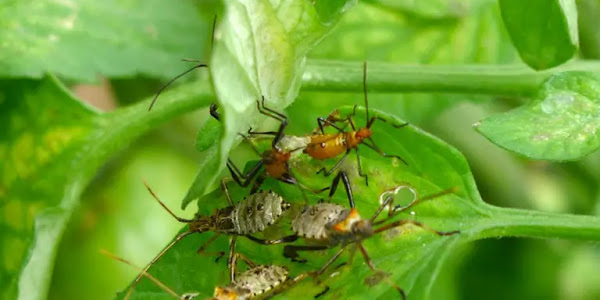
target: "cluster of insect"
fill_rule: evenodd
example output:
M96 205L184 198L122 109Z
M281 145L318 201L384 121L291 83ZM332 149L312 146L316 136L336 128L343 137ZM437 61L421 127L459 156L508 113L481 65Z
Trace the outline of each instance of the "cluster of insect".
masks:
M213 299L267 299L285 291L304 279L312 277L316 284L320 284L320 278L350 246L359 250L367 266L378 276L397 291L402 299L406 299L406 293L375 266L363 244L365 240L388 230L408 224L419 227L439 236L458 234L460 231L440 232L413 220L395 220L394 216L423 201L452 193L453 189L443 190L435 194L419 198L415 191L413 200L407 205L394 204L393 193L385 192L379 197L380 206L370 218L363 218L355 206L352 178L364 177L364 184L368 186L368 174L363 171L358 145L364 145L384 157L395 159L408 165L400 156L386 154L373 142L371 126L378 120L387 121L379 116L369 116L367 93L367 65L365 61L363 68L363 84L366 119L365 127L358 128L355 123L356 107L351 114L342 117L337 110L325 118L318 118L318 127L310 134L299 138L284 134L289 119L283 114L268 107L264 96L255 103L259 113L280 123L276 131L254 131L250 129L241 135L261 158L246 174L230 159L226 162L230 176L221 180L221 188L227 201L227 206L216 210L210 215L197 214L192 220L178 217L159 199L146 182L146 187L156 201L177 220L189 224L189 229L178 236L141 271L128 290L124 299L129 299L142 278L148 278L177 299L193 299L198 293L179 294L166 286L148 272L152 266L179 241L194 233L215 233L197 251L202 252L221 235L229 236L229 247L227 263L229 284L215 288ZM264 247L284 243L283 256L289 259L291 264L305 263L299 252L339 249L320 268L292 276L287 267L274 264L258 264L236 250L237 237L243 237ZM336 173L330 185L320 189L312 189L301 183L294 174L290 162L293 152L300 152L313 160L338 160L329 170L325 168L319 169L314 176L329 176ZM275 192L261 190L264 180L269 177L284 183L298 186L305 201L296 203ZM279 223L282 218L289 218L291 234L275 239L261 239L254 236ZM244 188L250 187L250 195L237 202L231 198L227 185L231 181ZM330 202L341 180L348 200L348 206ZM271 138L270 147L261 153L253 144L253 138ZM317 195L328 190L329 201L308 201L307 192ZM356 167L349 171L342 163L354 151L356 155ZM213 104L209 113L217 120L221 119L217 106ZM245 262L246 271L237 272L239 260ZM318 298L327 292L328 287L313 297ZM404 187L414 191L409 185L395 187L396 191ZM387 216L377 219L387 207ZM389 124L394 127L402 127L408 124ZM360 176L349 176L349 172L355 172ZM201 64L189 70L207 65ZM295 141L290 147L289 139ZM112 257L128 263L122 258ZM220 251L221 257L226 251ZM299 209L291 209L294 205Z

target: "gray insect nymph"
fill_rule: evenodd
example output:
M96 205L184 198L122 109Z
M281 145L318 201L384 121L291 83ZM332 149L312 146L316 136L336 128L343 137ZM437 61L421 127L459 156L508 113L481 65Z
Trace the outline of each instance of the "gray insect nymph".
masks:
M295 234L304 238L318 240L329 240L331 233L329 229L332 225L337 223L344 219L350 211L343 206L331 203L319 203L314 205L305 207L292 221L292 229Z
M244 235L262 231L267 227L273 224L280 218L284 211L288 209L290 205L284 201L281 196L271 191L261 191L246 198L237 204L231 213L231 217L234 226L233 231L237 234Z

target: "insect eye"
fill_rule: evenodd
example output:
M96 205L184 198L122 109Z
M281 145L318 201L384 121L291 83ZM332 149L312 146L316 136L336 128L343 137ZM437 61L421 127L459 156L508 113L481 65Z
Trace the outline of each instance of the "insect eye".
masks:
M252 207L247 207L247 214L252 214Z
M260 203L258 204L256 209L258 210L256 211L262 211L264 206L262 203Z

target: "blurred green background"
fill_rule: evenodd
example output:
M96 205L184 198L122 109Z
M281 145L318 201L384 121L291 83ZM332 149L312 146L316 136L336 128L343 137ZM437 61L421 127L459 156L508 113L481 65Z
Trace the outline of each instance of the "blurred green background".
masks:
M207 119L208 111L197 111L179 118L140 139L121 152L102 168L86 191L59 249L49 299L111 299L131 281L137 272L129 267L99 254L99 249L106 249L143 266L182 228L150 198L141 180L147 180L169 207L177 208L196 175L199 156L194 147L197 131ZM393 113L430 132L458 148L468 158L484 201L498 206L525 208L554 212L599 215L600 154L595 153L578 162L556 164L524 159L499 148L474 131L471 125L486 116L513 108L527 101L519 98L445 94L369 94L372 106ZM309 53L309 58L324 58L396 62L411 64L518 63L519 59L503 27L496 0L408 1L363 1L349 11L331 33ZM591 243L551 240L500 239L482 241L464 246L453 254L434 285L433 299L600 299L600 245ZM177 60L185 57L172 56L172 63L175 67L162 77L108 78L100 85L83 85L72 81L72 88L81 97L106 110L128 105L151 95L171 76L189 66ZM313 126L315 119L342 104L361 103L362 94L301 92L299 98L288 110L291 121L289 133L300 133ZM596 30L582 30L599 23L583 11L580 15L581 58L596 58L600 52ZM213 16L220 8L218 1L196 1L197 15L204 28L208 28ZM204 59L208 54L210 37L206 31L197 33L198 40L190 43L189 53L196 53L193 58ZM206 80L205 70L194 73L181 81ZM580 1L580 7L597 7L599 1ZM191 217L195 206L191 204L186 211L176 213Z

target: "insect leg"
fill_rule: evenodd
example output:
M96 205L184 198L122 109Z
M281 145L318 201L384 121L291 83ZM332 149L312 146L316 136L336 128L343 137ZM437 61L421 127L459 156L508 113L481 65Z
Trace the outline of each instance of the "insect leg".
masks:
M142 272L143 276L144 276L153 282L159 287L169 294L181 300L181 296L180 296L170 288L148 272ZM110 258L124 263L134 268L139 270L143 270L144 269L140 267L123 258L117 256L103 249L99 251L104 255L108 256Z
M266 97L262 96L260 101L257 100L257 108L261 114L263 114L279 121L280 125L275 137L272 142L272 148L278 149L277 145L283 136L283 132L287 126L288 122L288 117L276 111L265 106L265 98Z
M258 176L254 182L250 192L250 196L251 195L257 192L262 184L264 182L265 178L264 174L260 174L262 175Z
M377 147L372 139L373 138L369 138L372 144L367 143L366 141L361 144L363 144L372 149L382 156L385 157L397 158L398 159L408 166L409 164L401 157L397 155L391 155L384 152L379 148Z
M288 243L296 241L298 238L298 236L294 234L294 235L287 236L276 240L269 240L259 239L250 235L246 235L247 238L254 242L265 245L271 245L275 244Z
M244 174L240 171L238 167L228 158L227 166L228 170L229 170L233 180L242 187L247 187L249 184L259 172L264 163L261 159L248 173Z
M324 167L319 170L318 170L316 174L322 173L326 176L328 176L332 174L337 168L339 168L342 163L346 158L349 153L350 149L349 148L341 159L328 171L327 171L325 167Z
M361 242L358 242L357 244L365 260L365 261L370 268L370 269L376 273L381 273L385 274L374 266L371 259L368 254ZM402 299L406 300L406 295L403 289L398 286L392 282L388 280L386 280L386 282L396 289L401 295Z
M410 124L411 123L406 122L401 124L397 124L389 123L388 120L380 116L375 117L379 120L389 124L393 127L396 128L401 128L406 126ZM375 121L371 121L371 123L373 122Z
M236 253L237 258L239 258L243 260L249 268L253 268L257 266L258 265L244 255L240 253Z
M338 130L339 132L344 133L344 129L342 128L341 128L334 123L334 121L325 118L319 117L318 116L317 121L318 125L320 130L323 135L324 133L324 126L331 126Z
M358 147L355 148L357 163L357 167L359 175L365 179L366 186L368 186L368 175L365 173L363 173L362 168L361 162L360 155Z
M224 251L214 252L209 252L205 251L220 235L219 233L215 233L210 239L205 242L198 248L197 253L198 254L203 254L212 255L216 254L217 256L218 257L215 259L215 263L216 262L222 258L220 257L223 257L225 253Z
M317 272L317 276L323 274L328 267L335 262L343 252L345 250L345 246L342 246L330 259L330 260L325 263Z
M175 240L174 240L155 257L142 271L136 278L132 284L125 297L124 296L124 300L128 300L130 297L133 291L141 279L141 278L159 258L163 256L171 247L180 241L180 240L194 232L189 231L181 234L177 236Z
M230 249L229 254L228 261L227 265L230 272L230 282L233 283L235 282L235 277L236 267L237 257L235 254L236 240L237 236L232 236L230 240Z
M456 187L453 187L431 195L422 198L418 197L406 206L398 205L394 206L392 210L391 211L391 216L406 210L411 207L419 203L421 203L425 201L437 198L442 196L456 192Z
M352 189L351 186L349 179L346 172L344 171L340 171L333 181L330 190L329 197L330 199L334 195L340 180L340 178L343 182L349 202L350 208L354 208L355 206Z
M304 263L307 260L300 258L298 258L299 256L297 252L300 251L316 251L328 249L330 247L324 246L313 246L293 245L288 245L284 246L284 257L291 259L292 261Z
M411 220L399 220L382 226L374 230L374 233L379 233L390 229L408 224L411 224L419 227L441 236L447 236L456 234L460 234L460 230L458 230L446 232L439 231L431 228L417 221Z

